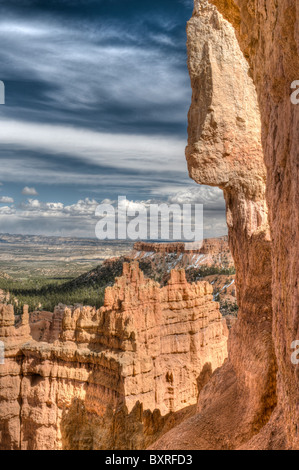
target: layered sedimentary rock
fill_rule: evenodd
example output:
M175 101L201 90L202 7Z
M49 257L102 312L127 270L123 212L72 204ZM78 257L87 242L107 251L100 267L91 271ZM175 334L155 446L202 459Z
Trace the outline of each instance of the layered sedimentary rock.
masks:
M164 243L138 242L134 244L133 250L136 252L169 253L185 253L189 254L194 253L188 249L188 243L186 244L182 242ZM198 248L193 252L199 254L205 254L209 255L218 256L225 253L230 255L230 250L228 244L228 237L224 237L204 239Z
M139 242L135 243L131 254L131 258L141 261L142 260L150 260L160 263L164 260L164 264L173 263L177 260L177 263L173 267L183 267L187 268L204 266L233 267L234 265L233 259L229 248L227 236L217 238L205 239L197 249L189 249L188 244L182 243L159 243Z
M232 27L208 1L196 1L193 16L188 25L189 68L193 93L192 102L189 114L189 139L186 153L190 176L199 183L220 187L224 192L227 208L230 247L235 261L237 294L239 308L238 321L231 333L229 343L229 360L218 379L213 379L208 387L209 391L204 390L199 400L198 433L200 437L195 440L198 448L234 448L246 442L265 425L276 405L276 366L271 333L272 320L270 239L265 199L266 173L262 152L260 117L255 89L248 65L239 47ZM192 445L193 424L186 424L187 441ZM163 445L179 446L178 442L172 443L166 437ZM211 407L211 393L213 397L213 406Z
M250 65L257 92L262 124L262 138L267 174L267 201L269 208L269 219L271 228L273 273L272 278L273 308L273 338L278 366L278 408L269 425L259 437L252 444L256 446L269 445L273 439L273 434L285 432L285 446L299 448L298 424L299 420L299 369L290 361L290 346L294 340L299 340L299 296L298 287L299 267L298 263L299 237L299 176L298 153L299 131L299 106L292 103L290 96L292 92L291 85L295 80L299 80L299 3L295 0L287 0L260 2L238 0L227 2L216 0L214 2L222 13L234 26L240 46Z
M88 307L60 307L54 312L62 317L61 333L59 339L51 343L33 341L29 335L29 319L27 311L23 319L23 325L18 328L14 326L14 316L12 306L0 307L1 339L11 349L5 366L0 366L1 377L0 386L1 433L0 448L45 449L131 449L144 448L152 443L164 432L190 414L189 406L196 403L199 391L215 369L223 363L227 354L227 329L219 311L219 305L212 301L212 286L205 282L194 284L187 283L184 271L173 271L168 285L162 288L158 283L145 278L137 263L124 265L124 275L117 279L114 286L106 289L104 306L98 310Z
M298 448L299 394L298 367L291 363L291 343L299 336L298 287L298 175L299 107L292 105L290 98L290 84L299 77L299 9L295 0L271 1L225 0L195 0L195 9L188 27L189 66L193 95L189 118L189 141L186 153L191 177L199 183L217 186L223 189L226 201L230 244L237 271L236 279L239 309L239 319L232 331L229 343L229 360L213 377L199 397L198 414L157 442L156 448L182 448L181 442L186 440L186 448L281 448ZM225 20L211 3L215 4L230 22ZM269 223L266 199L270 210ZM238 42L232 24L236 30Z
M64 289L76 289L80 287L97 286L101 287L113 285L115 277L121 276L124 262L138 261L141 269L147 277L156 281L165 286L170 278L170 272L174 269L185 269L187 281L192 283L201 280L206 280L212 284L214 297L221 304L221 312L224 316L230 313L237 314L236 291L234 280L235 269L233 259L228 244L228 237L213 238L204 240L203 246L196 252L186 250L185 243L159 243L137 242L130 254L126 256L106 260L99 266L64 285ZM33 328L39 328L36 323Z
M204 240L202 247L195 252L186 249L185 243L157 243L139 242L135 243L132 252L128 255L116 258L106 260L96 268L65 284L65 287L71 289L77 287L96 285L101 287L112 284L115 278L120 276L122 272L122 267L124 262L138 261L142 270L150 278L155 279L160 278L163 283L168 282L171 269L185 269L189 282L195 280L191 275L190 271L193 269L194 273L208 267L219 268L217 274L223 269L230 273L234 273L234 262L228 244L227 236L218 238ZM200 272L197 273L199 277Z
M229 346L229 364L227 368L236 377L231 389L231 398L225 405L230 408L232 402L237 401L239 405L232 408L230 420L235 423L229 435L226 430L227 423L223 422L223 430L232 446L240 444L256 433L267 421L276 404L276 369L272 343L271 330L272 317L270 240L265 199L266 173L262 151L260 117L255 89L248 65L238 45L233 29L208 2L197 1L195 7L195 12L188 26L189 67L193 92L192 104L189 114L189 139L186 153L190 174L198 183L218 186L223 189L226 202L230 245L237 271L236 280L239 310L238 321L231 335ZM205 409L202 396L199 407Z
M59 337L62 331L62 325L64 313L64 308L60 305L54 308L54 313L45 311L35 311L30 314L30 332L33 339L40 342L47 342L52 343L59 339Z
M0 341L4 343L5 362L0 364L0 447L3 449L14 449L18 448L20 440L21 426L20 414L21 406L21 400L20 391L22 379L22 368L23 356L21 350L25 343L32 341L30 333L28 309L24 309L22 321L16 329L15 324L14 308L10 305L6 305L0 304Z
M190 251L184 243L159 243L139 242L135 243L130 258L139 261L142 268L147 275L164 285L168 282L171 269L185 269L188 282L192 282L203 279L209 282L213 285L213 289L214 299L220 303L221 313L226 316L230 313L237 315L238 306L237 305L236 294L234 261L228 243L228 236L216 238L205 239L200 247L195 251Z

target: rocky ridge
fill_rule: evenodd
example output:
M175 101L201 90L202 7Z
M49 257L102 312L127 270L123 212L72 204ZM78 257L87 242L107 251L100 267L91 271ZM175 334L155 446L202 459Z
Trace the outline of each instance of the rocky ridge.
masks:
M237 315L237 307L234 263L229 249L227 237L204 240L203 244L196 252L187 250L184 243L162 243L136 242L130 254L125 256L113 258L106 260L95 269L65 284L64 288L75 289L84 286L93 286L104 287L113 285L114 279L122 274L123 262L138 261L141 269L146 276L158 282L162 285L166 285L170 278L170 274L173 269L185 269L187 281L192 283L201 280L206 280L213 285L214 300L220 302L222 315L232 314Z

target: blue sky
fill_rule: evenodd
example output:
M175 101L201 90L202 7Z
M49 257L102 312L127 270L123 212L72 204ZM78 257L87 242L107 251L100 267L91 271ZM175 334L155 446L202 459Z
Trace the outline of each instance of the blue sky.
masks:
M187 115L191 99L191 91L186 62L186 23L192 14L192 1L186 0L73 0L16 0L0 1L0 78L6 85L6 105L0 107L0 212L1 232L85 236L94 236L94 208L103 200L116 200L118 195L125 195L131 201L164 201L177 199L205 203L206 236L226 234L224 203L221 192L216 189L197 186L188 176L184 153L187 140Z

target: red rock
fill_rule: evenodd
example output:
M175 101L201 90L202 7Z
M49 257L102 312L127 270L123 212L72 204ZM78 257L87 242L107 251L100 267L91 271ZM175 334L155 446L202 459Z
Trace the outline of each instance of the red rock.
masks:
M290 98L292 81L299 78L299 10L295 0L256 2L245 0L195 0L195 9L188 28L189 67L193 92L193 97L189 117L189 144L186 152L190 175L196 182L222 188L226 199L230 246L235 261L239 316L230 336L228 361L216 372L199 397L198 414L164 436L154 445L155 449L294 449L299 449L298 420L299 379L298 368L291 361L290 343L299 337L298 283L299 185L298 149L299 135L299 107L292 104ZM230 23L226 21L211 3L215 4Z

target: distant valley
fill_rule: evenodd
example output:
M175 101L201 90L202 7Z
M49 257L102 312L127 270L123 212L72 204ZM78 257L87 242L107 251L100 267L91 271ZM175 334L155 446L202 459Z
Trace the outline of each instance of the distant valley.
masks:
M35 278L40 276L46 278L73 278L99 265L104 260L116 256L120 256L130 251L133 247L133 243L125 241L121 242L107 241L101 241L94 239L68 238L21 235L0 234L0 272L4 273L18 279L26 279Z

